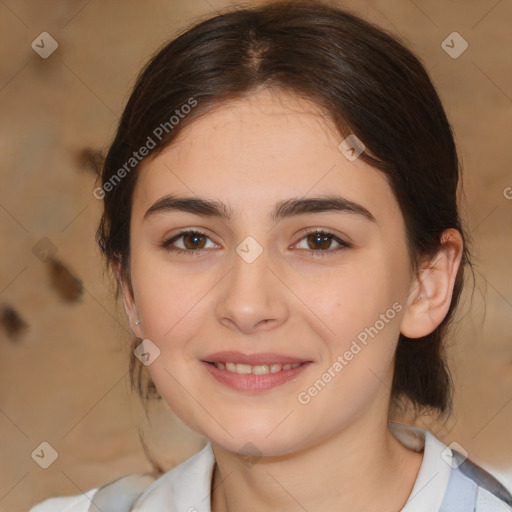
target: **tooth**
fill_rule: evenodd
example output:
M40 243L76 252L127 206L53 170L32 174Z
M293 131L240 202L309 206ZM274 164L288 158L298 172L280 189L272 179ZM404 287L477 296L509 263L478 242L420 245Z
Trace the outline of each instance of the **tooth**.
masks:
M255 374L262 375L260 374L265 374L269 373L269 366L267 365L256 365L252 367L252 373Z
M250 374L251 372L251 365L238 363L236 365L236 372L240 374Z
M267 364L252 365L241 363L225 362L227 363L219 362L214 362L215 367L219 369L241 374L251 374L261 375L269 373L276 373L282 370L287 370L296 368L302 364L301 362L290 364L277 364L265 365Z

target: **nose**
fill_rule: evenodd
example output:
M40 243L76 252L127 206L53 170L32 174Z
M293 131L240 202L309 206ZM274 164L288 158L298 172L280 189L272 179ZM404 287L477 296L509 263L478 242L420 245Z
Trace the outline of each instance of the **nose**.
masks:
M285 286L276 276L276 270L268 268L270 263L266 250L254 261L249 263L237 254L235 254L233 267L224 281L216 306L216 314L218 321L228 328L247 334L254 333L275 328L284 323L289 313L286 301L286 293Z

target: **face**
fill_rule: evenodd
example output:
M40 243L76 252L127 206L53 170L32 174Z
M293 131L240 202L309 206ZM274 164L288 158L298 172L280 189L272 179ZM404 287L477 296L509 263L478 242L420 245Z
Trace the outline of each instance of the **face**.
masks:
M134 296L123 294L134 331L161 351L148 369L163 398L188 426L234 453L250 441L263 454L279 455L303 449L332 436L365 417L368 421L387 414L394 353L411 281L403 217L385 176L359 159L351 161L338 148L341 136L315 106L294 96L264 91L243 100L230 102L191 123L180 134L176 143L142 167L134 193L131 221L131 276Z

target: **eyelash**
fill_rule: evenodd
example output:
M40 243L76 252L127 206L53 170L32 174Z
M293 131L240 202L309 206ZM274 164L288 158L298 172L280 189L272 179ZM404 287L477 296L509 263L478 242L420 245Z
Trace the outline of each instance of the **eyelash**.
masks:
M342 240L334 234L327 231L315 228L307 231L298 243L311 234L315 234L322 235L331 239L340 244L340 246L334 249L318 250L306 249L308 252L310 257L324 257L331 253L353 247L352 245ZM171 247L172 243L178 240L187 234L204 236L206 238L210 237L204 232L198 229L194 229L192 230L186 230L182 231L173 237L162 242L161 247L168 251L172 251L176 254L189 254L195 256L200 256L203 250L187 250Z

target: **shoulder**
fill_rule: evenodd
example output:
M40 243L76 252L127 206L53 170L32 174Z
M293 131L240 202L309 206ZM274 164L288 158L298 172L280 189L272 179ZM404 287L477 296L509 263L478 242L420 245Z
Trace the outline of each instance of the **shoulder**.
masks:
M123 512L128 511L136 500L142 493L147 488L156 480L152 476L145 475L131 474L123 477L99 487L91 489L81 494L64 497L52 497L34 506L28 512Z
M452 468L449 483L442 510L467 510L461 505L467 501L468 510L476 512L512 512L512 495L494 476L471 460L466 458L455 450L452 449L454 466Z
M512 512L512 497L510 492L492 475L488 471L481 467L454 448L456 442L447 446L427 430L397 423L391 422L390 429L403 444L416 451L424 450L423 461L410 498L402 512L428 512L434 510L438 512ZM423 499L412 501L420 492ZM422 490L429 489L428 493Z
M214 461L213 451L210 442L203 449L179 465L157 478L148 475L136 474L128 475L97 488L91 489L82 494L66 497L58 497L50 498L34 506L29 512L105 512L154 511L179 512L190 509L203 510L204 504L202 500L209 495Z
M479 487L478 490L477 499L476 512L512 512L512 505L504 501L495 495L483 488Z

